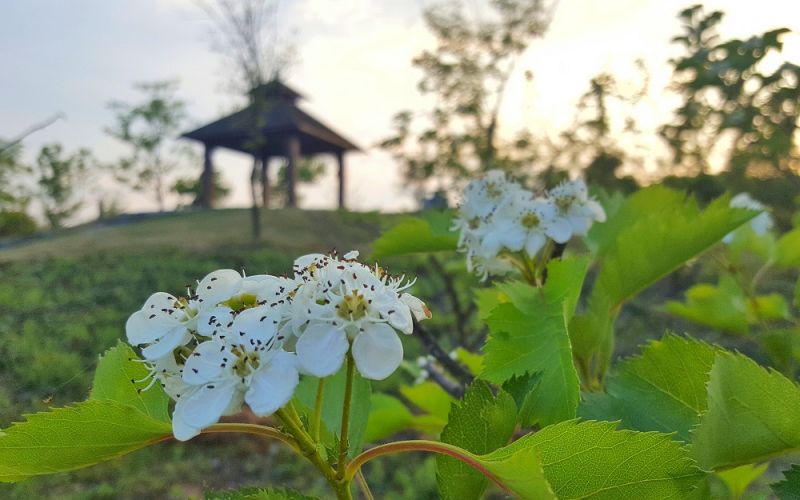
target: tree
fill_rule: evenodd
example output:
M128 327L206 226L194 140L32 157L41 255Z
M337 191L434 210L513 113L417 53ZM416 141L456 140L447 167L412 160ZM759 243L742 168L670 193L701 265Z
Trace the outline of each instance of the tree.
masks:
M62 146L56 143L43 146L38 155L34 168L38 187L38 197L51 228L59 228L82 207L84 201L80 199L77 187L84 183L92 161L89 151L85 149L81 149L74 153L66 155Z
M418 87L421 93L435 98L435 106L429 114L415 117L410 111L399 112L394 118L395 134L381 143L402 165L406 180L420 191L434 191L438 189L451 189L455 180L493 168L516 170L534 157L532 137L522 131L511 141L502 142L498 136L499 113L505 87L525 49L533 39L543 35L549 23L549 13L543 0L490 0L491 12L481 20L469 20L461 3L440 4L425 10L424 19L437 40L437 49L424 51L412 63L424 73Z
M185 116L185 103L174 96L178 83L171 80L136 84L135 88L145 95L144 99L137 105L114 100L109 106L115 113L116 124L106 129L107 133L129 146L130 155L121 159L113 167L115 177L139 191L150 191L156 200L161 211L165 208L165 195L168 188L168 177L180 166L174 154L168 151L169 141L179 133Z
M679 16L683 23L683 32L672 40L684 48L684 54L671 61L674 69L673 87L683 99L681 106L674 111L674 120L659 131L670 147L676 164L687 173L705 173L709 167L709 157L718 145L730 143L727 164L733 177L742 179L746 176L780 177L797 183L800 172L800 156L797 149L798 114L800 110L800 66L785 61L771 72L762 63L769 54L780 53L783 45L781 39L789 30L784 28L772 30L745 40L736 39L721 41L716 29L724 14L720 10L706 14L700 4L681 11Z
M185 197L190 200L189 205L200 205L202 193L202 176L198 177L186 177L177 179L172 187L173 191L183 198ZM226 198L230 194L231 188L220 179L219 173L215 172L213 181L214 199L219 200Z
M550 166L541 176L547 185L553 185L558 177L566 177L564 172L577 167L584 171L587 182L614 191L630 192L636 189L637 182L630 176L619 177L618 170L623 164L638 160L630 152L620 145L617 138L623 135L629 138L636 137L640 132L634 119L628 111L646 95L649 87L649 75L643 61L637 60L635 65L641 76L640 83L621 82L611 73L600 73L590 80L589 89L580 97L572 126L560 134L560 139L549 147L552 151L549 155Z
M25 206L29 197L22 187L17 181L17 177L21 174L29 171L29 168L24 165L20 162L20 155L23 148L17 143L12 144L0 139L0 209L15 210Z

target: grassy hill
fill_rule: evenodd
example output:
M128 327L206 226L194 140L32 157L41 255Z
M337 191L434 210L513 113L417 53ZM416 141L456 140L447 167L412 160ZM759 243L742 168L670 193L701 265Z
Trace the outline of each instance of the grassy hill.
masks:
M363 249L377 236L383 222L395 216L382 214L329 211L311 211L295 209L284 209L262 212L261 220L262 234L259 242L252 240L249 209L228 209L222 210L161 214L155 214L151 217L127 223L125 217L44 234L37 238L0 249L0 262L17 261L53 257L75 258L90 254L111 252L138 253L159 249L171 249L195 253L205 253L236 249L267 248L293 254L310 251L326 251L334 248L344 251L354 248Z

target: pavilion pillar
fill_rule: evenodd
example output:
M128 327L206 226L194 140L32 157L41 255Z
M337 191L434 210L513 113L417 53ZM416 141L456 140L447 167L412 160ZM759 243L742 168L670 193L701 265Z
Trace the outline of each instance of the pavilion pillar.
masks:
M338 209L345 209L345 187L346 179L345 174L344 151L341 150L336 152L336 158L338 169Z
M214 147L205 142L203 171L201 179L201 185L200 202L202 207L208 209L212 209L214 205L214 167L212 159Z
M269 172L269 165L270 157L267 155L263 155L261 161L261 171L262 203L262 208L269 208L270 195Z
M286 170L287 198L287 207L296 207L296 194L295 190L296 178L296 171L300 158L300 143L298 135L290 135L286 142L286 156L288 160Z

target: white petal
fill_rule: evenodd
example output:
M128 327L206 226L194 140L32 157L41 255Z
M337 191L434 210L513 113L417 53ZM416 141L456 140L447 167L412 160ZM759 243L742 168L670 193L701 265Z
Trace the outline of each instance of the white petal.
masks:
M601 204L594 200L587 200L586 204L593 216L594 220L601 223L606 221L606 214Z
M163 292L156 292L148 298L142 308L144 310L148 310L159 311L163 309L175 309L179 301L173 295Z
M243 278L238 272L230 269L221 269L213 272L209 274L200 281L197 287L198 302L205 308L212 307L232 297L240 290Z
M413 331L413 325L412 314L409 307L403 303L398 301L395 308L391 309L392 313L386 316L390 325L405 334L411 334Z
M147 315L141 310L133 313L128 319L125 326L126 334L129 343L134 346L152 342L163 335L163 331L152 327L151 322L147 320Z
M364 332L357 336L353 344L352 351L356 366L361 374L366 378L376 380L384 379L393 373L401 363L403 356L403 346L395 331L389 326L383 323L375 323L366 328Z
M275 337L277 330L276 326L273 322L273 313L270 307L266 306L260 306L242 311L235 319L231 328L231 333L236 340L235 343L240 343L250 348L255 348L265 346Z
M183 325L179 325L158 340L142 350L143 357L149 360L156 360L170 353L180 346L184 345L191 339L191 335L188 333Z
M419 321L426 319L430 319L432 315L431 312L423 301L412 295L404 292L400 297L400 300L408 306L415 319Z
M295 349L301 369L306 373L319 377L325 377L336 373L340 368L344 360L349 344L345 332L329 324L311 324L297 341Z
M228 325L233 321L234 313L229 307L221 306L200 312L197 317L196 328L199 335L207 337L215 337L219 332L229 329Z
M268 363L253 375L250 387L245 396L245 400L255 414L259 416L267 416L284 406L292 397L299 380L296 356L283 351L275 353Z
M199 427L189 425L185 421L185 409L183 401L179 399L175 407L172 417L173 436L180 441L186 441L198 435L201 430ZM191 393L184 393L186 398Z
M570 223L566 218L560 217L555 217L548 225L545 232L551 238L558 243L562 244L567 242L572 237L572 227Z
M545 235L539 232L533 232L529 233L528 237L525 243L525 251L529 257L534 258L542 247L543 247L546 241Z
M570 216L569 219L571 225L573 229L573 235L585 236L591 226L591 218L584 216Z
M228 380L201 386L196 390L180 398L182 420L189 426L202 429L216 423L230 404L237 389L235 380Z
M235 363L235 356L229 352L224 343L214 340L204 342L195 348L193 352L188 358L184 367L182 376L185 383L196 385L201 385L216 380L223 372L229 363Z

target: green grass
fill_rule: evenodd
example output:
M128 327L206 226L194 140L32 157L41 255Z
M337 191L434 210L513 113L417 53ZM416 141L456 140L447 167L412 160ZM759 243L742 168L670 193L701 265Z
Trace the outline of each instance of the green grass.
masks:
M251 236L250 213L246 208L166 214L139 222L120 225L90 224L45 234L40 238L0 250L0 262L28 260L49 257L79 258L91 254L111 252L131 253L144 252L156 249L172 249L195 253L205 253L227 249L251 249L264 248L296 254L312 251L325 251L335 248L344 252L354 248L364 249L378 235L382 222L394 217L375 213L364 213L286 209L264 211L261 215L261 238L256 243Z

